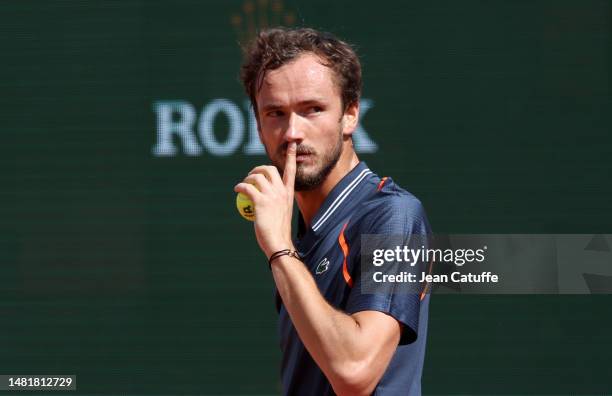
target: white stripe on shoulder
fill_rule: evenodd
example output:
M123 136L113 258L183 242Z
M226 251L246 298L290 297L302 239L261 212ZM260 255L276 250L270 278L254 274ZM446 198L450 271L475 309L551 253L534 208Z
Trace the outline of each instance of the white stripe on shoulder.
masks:
M368 169L366 168L342 191L318 221L312 227L313 231L317 231L322 225L334 212L340 205L345 199L355 188L367 175L373 173Z

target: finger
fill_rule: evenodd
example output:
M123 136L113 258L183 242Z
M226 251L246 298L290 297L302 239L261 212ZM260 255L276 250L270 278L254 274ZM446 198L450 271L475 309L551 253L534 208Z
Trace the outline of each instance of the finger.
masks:
M286 160L283 175L283 181L286 187L292 192L294 191L295 175L296 171L296 142L290 142L287 149Z
M249 175L255 173L261 173L265 175L270 182L274 185L279 185L284 183L281 178L277 168L274 166L266 165L262 165L254 168L249 173Z
M242 181L250 184L255 185L260 192L266 192L270 191L271 187L271 183L266 177L266 176L260 173L251 173Z
M234 187L234 191L237 193L242 193L248 196L250 200L254 202L255 204L259 199L259 198L262 194L256 187L251 184L245 182L241 182Z

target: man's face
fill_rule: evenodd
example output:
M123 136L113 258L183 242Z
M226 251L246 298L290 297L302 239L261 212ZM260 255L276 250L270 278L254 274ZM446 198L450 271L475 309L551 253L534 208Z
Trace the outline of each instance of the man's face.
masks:
M316 55L309 53L302 55L292 62L281 67L267 72L261 88L256 97L258 110L260 138L273 164L282 172L284 167L288 143L295 141L297 145L295 191L312 189L320 184L334 167L342 153L344 136L348 137L352 133L354 126L347 127L339 88L334 80L334 71L323 65Z

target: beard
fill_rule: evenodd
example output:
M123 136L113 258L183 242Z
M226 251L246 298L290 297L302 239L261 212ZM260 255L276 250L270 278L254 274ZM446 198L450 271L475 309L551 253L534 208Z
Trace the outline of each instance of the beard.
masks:
M295 183L294 187L295 191L307 191L312 190L320 185L327 177L336 165L342 153L343 147L343 139L341 128L336 143L329 151L319 155L312 147L302 144L297 145L296 150L296 155L304 155L308 154L313 161L312 167L314 168L311 172L307 172L306 165L299 163L296 164L296 168ZM277 151L277 161L272 161L281 174L284 172L284 166L288 144L284 142Z

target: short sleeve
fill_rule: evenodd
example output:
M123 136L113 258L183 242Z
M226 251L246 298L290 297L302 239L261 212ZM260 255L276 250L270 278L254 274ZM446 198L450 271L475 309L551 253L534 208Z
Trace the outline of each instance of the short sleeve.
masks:
M386 198L379 204L370 210L358 227L358 235L377 235L382 249L388 248L393 249L396 245L400 235L402 241L408 241L414 236L419 235L418 239L425 244L427 240L426 236L431 233L424 209L419 200L408 193L392 195ZM387 285L374 293L364 291L365 279L362 275L361 260L361 249L358 249L354 259L353 274L353 287L349 295L346 308L348 314L369 310L382 312L391 316L404 325L399 344L408 344L413 342L417 339L421 299L420 293L414 293L398 292L396 285Z

